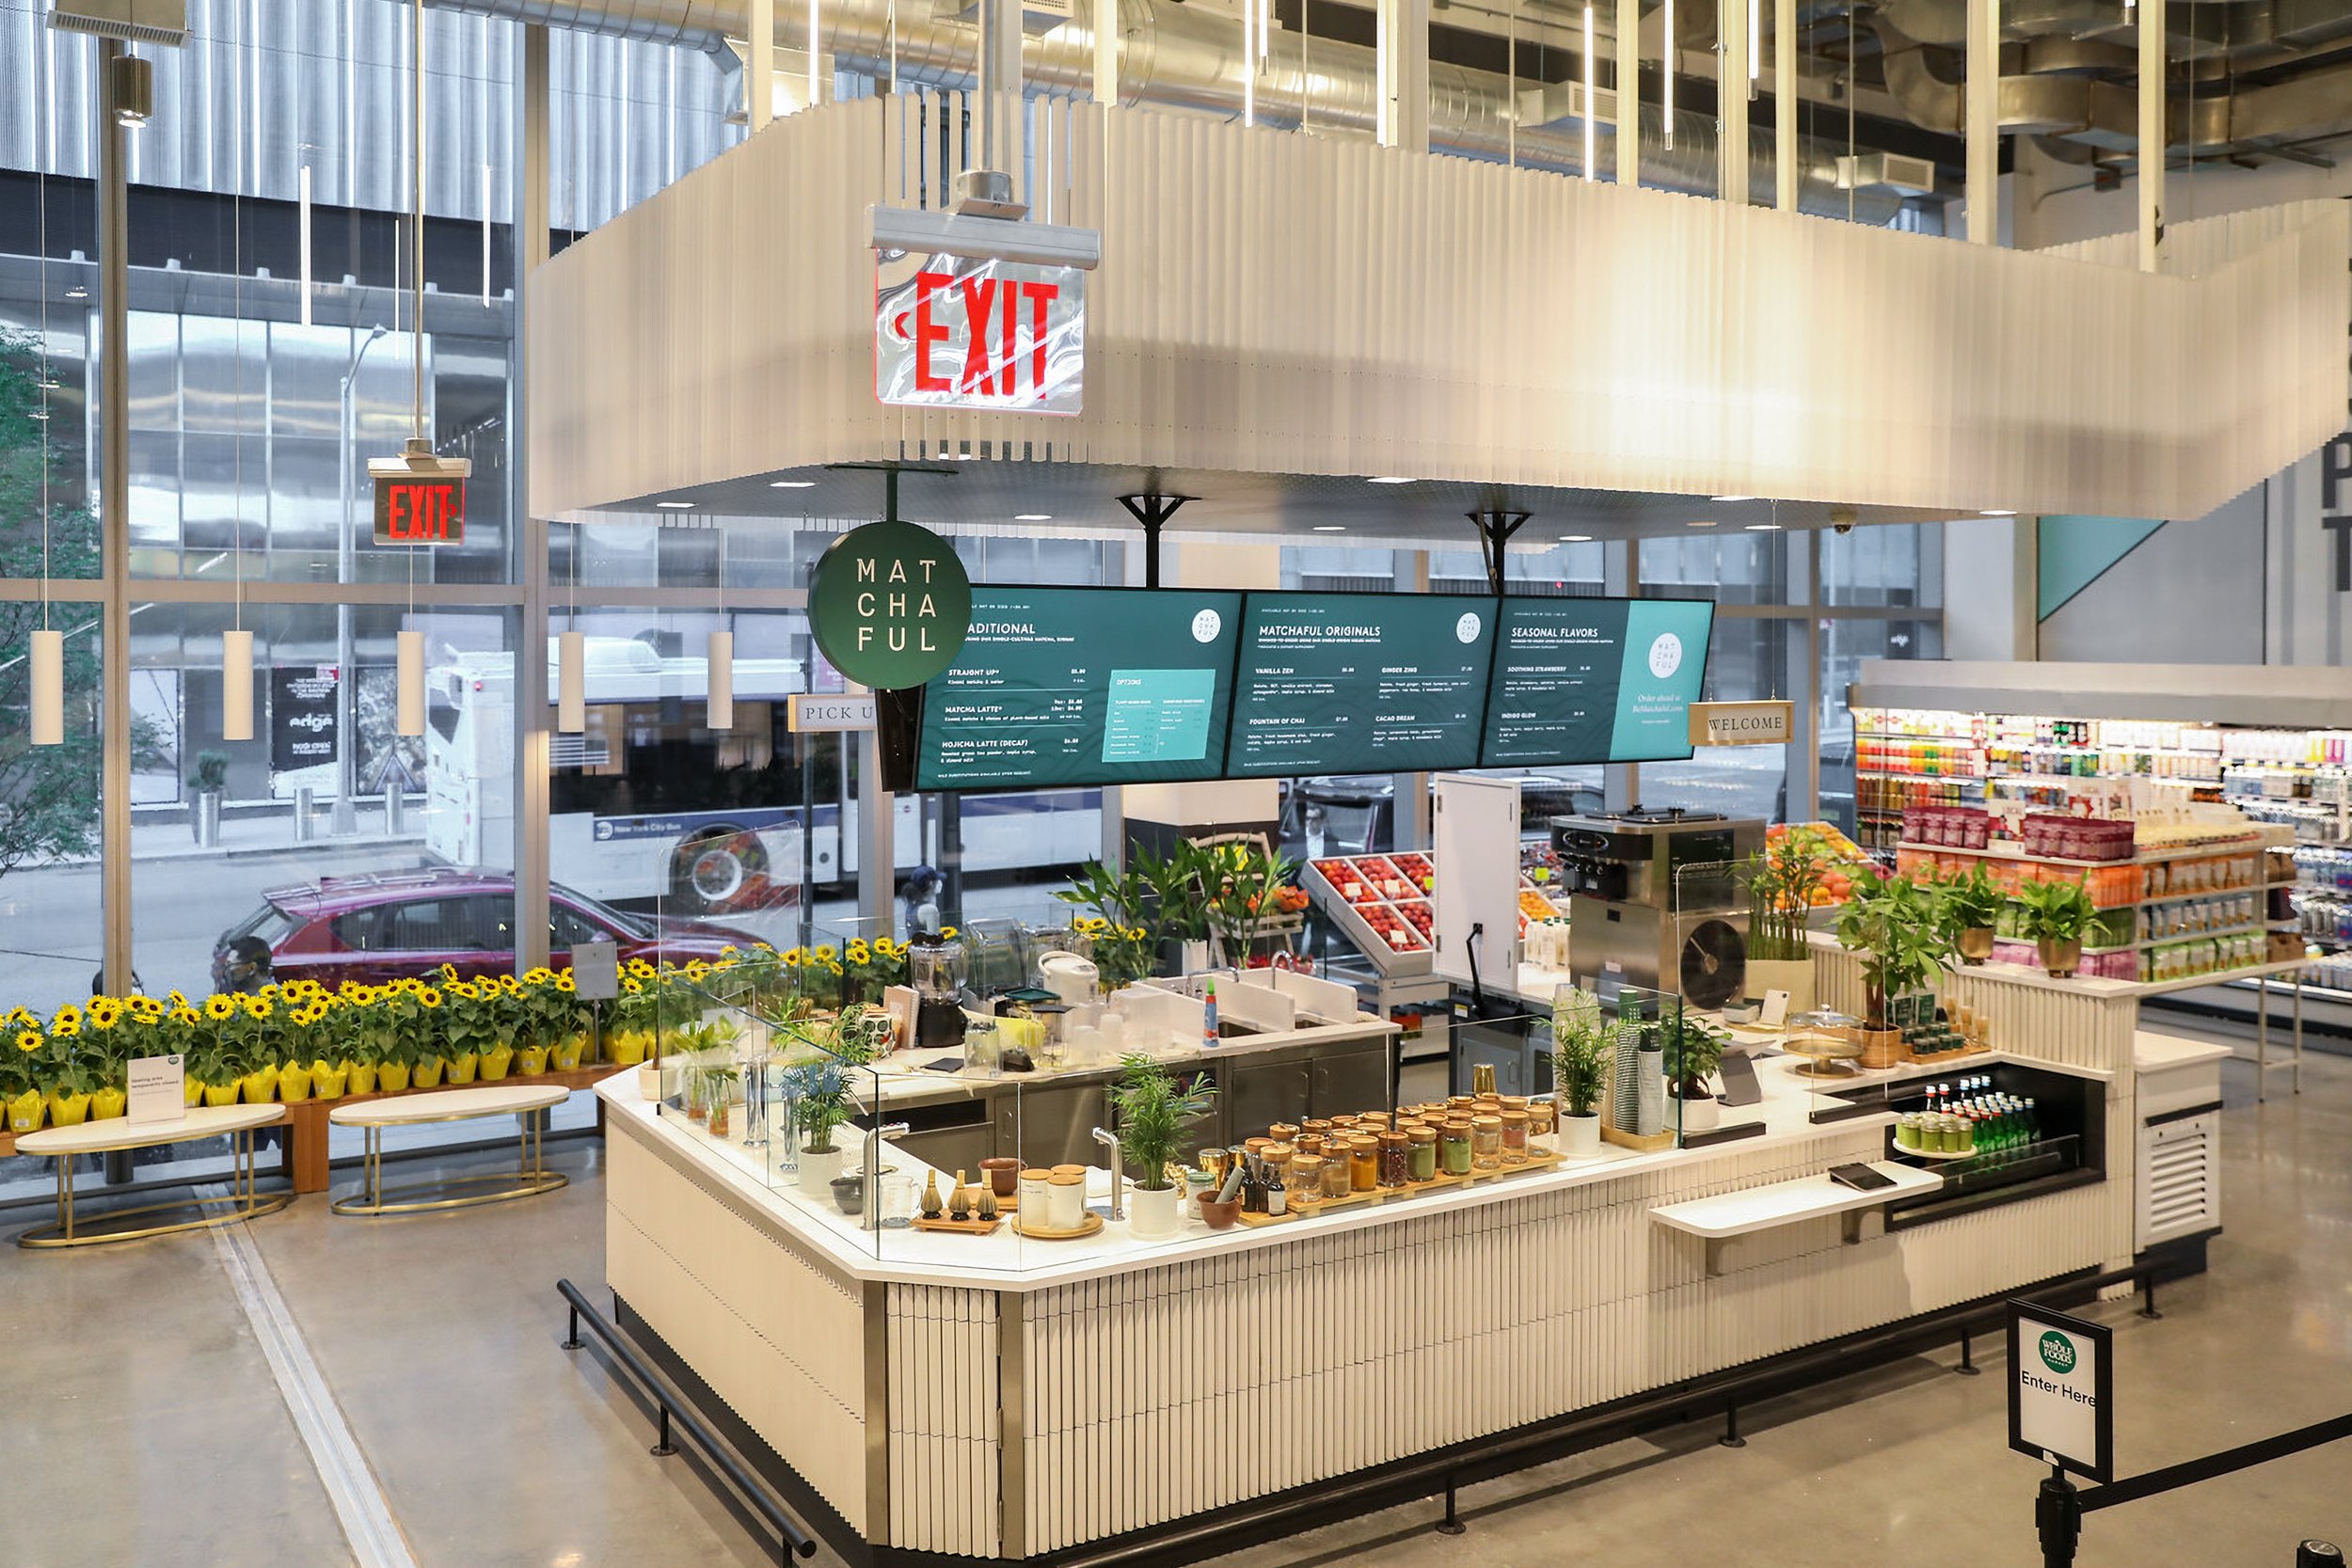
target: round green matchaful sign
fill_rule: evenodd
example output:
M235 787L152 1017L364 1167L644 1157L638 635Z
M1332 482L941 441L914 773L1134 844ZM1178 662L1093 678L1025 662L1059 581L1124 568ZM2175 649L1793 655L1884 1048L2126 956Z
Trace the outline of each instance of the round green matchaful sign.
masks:
M901 689L919 686L946 672L961 649L969 626L972 600L968 575L947 542L925 528L901 520L863 525L837 539L818 561L811 581L809 611L814 638L829 661L850 680L876 689Z

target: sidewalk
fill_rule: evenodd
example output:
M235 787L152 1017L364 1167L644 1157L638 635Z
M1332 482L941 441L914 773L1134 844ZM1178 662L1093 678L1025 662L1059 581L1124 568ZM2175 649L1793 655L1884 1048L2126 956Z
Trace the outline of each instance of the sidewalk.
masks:
M421 809L412 811L408 829L397 837L386 835L381 805L362 801L358 814L358 833L339 839L328 833L332 808L322 806L314 814L314 837L308 843L295 843L291 807L224 813L217 847L206 848L196 844L184 806L134 807L132 855L135 862L236 859L281 854L398 850L422 852ZM24 870L96 865L97 856L26 862Z

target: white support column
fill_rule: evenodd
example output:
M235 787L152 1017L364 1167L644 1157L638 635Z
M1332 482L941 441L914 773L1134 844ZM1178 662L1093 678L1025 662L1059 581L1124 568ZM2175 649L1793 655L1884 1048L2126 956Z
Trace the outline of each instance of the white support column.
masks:
M102 613L100 821L103 990L119 997L133 992L132 796L131 627L128 587L131 537L128 515L129 463L127 193L128 130L117 122L107 101L113 64L126 54L124 44L106 39L99 49L99 90L93 109L99 144L97 211L100 340L100 520L104 589Z
M1092 98L1097 104L1116 104L1119 99L1118 60L1120 39L1118 0L1093 0L1093 67Z
M1378 0L1376 13L1375 79L1378 143L1425 152L1428 148L1428 0Z
M1998 236L1998 148L1999 22L1998 0L1966 0L1964 100L1966 238L1971 244L1994 245Z
M1798 83L1797 12L1795 0L1774 0L1772 42L1776 208L1786 212L1797 211L1799 203Z
M1615 120L1615 179L1620 185L1638 186L1640 179L1640 94L1639 90L1641 0L1618 0L1616 10Z
M1719 196L1725 200L1746 205L1750 193L1751 152L1749 135L1749 6L1761 0L1722 0L1718 7L1719 69L1717 87L1720 134L1719 153Z
M551 715L548 689L548 524L530 507L527 381L521 372L528 348L527 306L534 272L549 256L549 32L546 25L530 24L523 29L515 111L518 169L513 182L515 336L509 390L509 476L511 515L520 519L519 572L523 601L513 653L514 793L512 820L517 973L547 964L549 947L549 783Z
M979 35L978 87L981 97L978 168L1018 174L1022 161L1022 129L1016 106L1022 91L1022 23L1019 0L980 0L977 10Z
M774 0L748 0L748 17L746 29L747 55L745 77L747 124L749 132L755 134L772 119L774 39Z
M2138 20L2138 73L2137 131L2138 135L2137 214L2139 269L2149 272L2161 271L2165 256L2164 235L2165 154L2168 142L2166 79L2166 10L2162 0L2139 0L2137 9Z

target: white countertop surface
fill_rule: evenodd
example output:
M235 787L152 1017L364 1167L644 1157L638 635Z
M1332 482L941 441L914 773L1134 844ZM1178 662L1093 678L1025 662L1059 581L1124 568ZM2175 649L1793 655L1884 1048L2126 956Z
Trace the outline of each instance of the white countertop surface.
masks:
M1864 1163L1894 1182L1893 1186L1867 1191L1845 1186L1824 1172L1651 1210L1655 1222L1708 1239L1719 1240L1869 1208L1937 1189L1943 1180L1936 1173L1889 1161Z
M2136 1032L2133 1046L2134 1069L2138 1073L2157 1072L2230 1059L2233 1053L2230 1047L2209 1041L2186 1038L2142 1030Z
M1172 1238L1139 1242L1123 1223L1109 1225L1094 1236L1062 1243L1020 1238L1009 1225L987 1237L869 1228L840 1213L829 1196L811 1197L791 1185L771 1186L760 1153L740 1148L742 1117L734 1117L730 1139L722 1143L684 1117L661 1115L639 1094L634 1071L619 1072L596 1085L616 1130L655 1144L720 1179L854 1278L1027 1291L1306 1237L1399 1223L1418 1216L1690 1165L1814 1137L1884 1127L1892 1114L1879 1111L1820 1126L1806 1119L1820 1100L1814 1085L1793 1075L1795 1058L1773 1058L1757 1064L1766 1095L1761 1105L1724 1111L1724 1122L1762 1121L1765 1132L1710 1148L1640 1153L1608 1145L1599 1159L1279 1225L1213 1232L1191 1217ZM884 1159L911 1176L918 1193L930 1167L893 1146ZM1089 1206L1107 1208L1108 1172L1097 1169L1089 1178ZM1904 1075L1890 1072L1838 1082L1832 1089Z
M329 1112L329 1120L338 1125L382 1126L459 1119L543 1109L564 1102L573 1090L566 1085L536 1085L527 1083L459 1087L339 1105Z

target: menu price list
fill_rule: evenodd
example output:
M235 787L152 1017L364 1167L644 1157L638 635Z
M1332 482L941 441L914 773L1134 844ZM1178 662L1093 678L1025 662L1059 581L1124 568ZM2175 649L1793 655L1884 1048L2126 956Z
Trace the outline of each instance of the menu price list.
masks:
M1474 766L1488 677L1495 602L1468 596L1316 594L1311 596L1251 595L1246 610L1227 772L1241 777L1431 769Z

